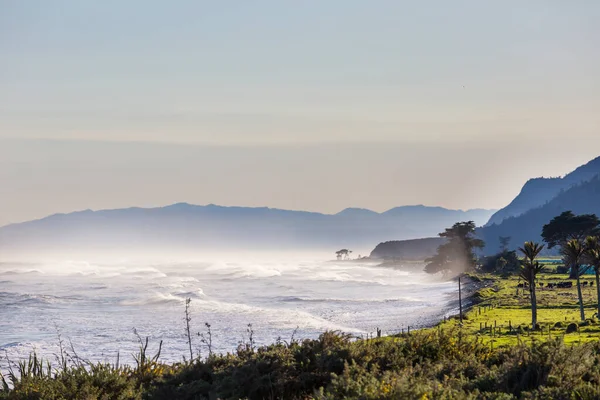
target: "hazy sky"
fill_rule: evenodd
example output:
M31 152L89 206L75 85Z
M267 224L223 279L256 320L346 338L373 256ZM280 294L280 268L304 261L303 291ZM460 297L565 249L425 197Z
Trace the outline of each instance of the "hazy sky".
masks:
M172 1L0 0L0 225L77 209L161 205L179 201L275 207L335 212L352 205L382 211L397 205L421 203L456 208L501 208L513 198L528 177L562 175L600 153L600 0L436 1Z

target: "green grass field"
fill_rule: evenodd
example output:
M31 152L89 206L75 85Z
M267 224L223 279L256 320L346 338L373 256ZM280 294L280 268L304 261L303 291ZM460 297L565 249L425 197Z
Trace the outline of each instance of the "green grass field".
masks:
M593 275L581 276L581 282L588 282L582 288L585 310L586 321L582 322L580 318L575 280L570 280L566 274L544 273L538 276L537 298L539 330L531 331L531 309L528 289L517 288L521 281L517 277L503 278L487 275L480 275L476 277L484 280L488 286L478 291L475 296L479 303L464 314L462 329L471 334L481 337L483 341L493 346L511 345L523 342L561 337L565 343L583 343L600 339L600 325L596 317L597 307L596 287L589 284L595 280ZM439 324L436 329L448 329L459 325L459 321L453 318ZM573 281L573 288L548 288L547 283ZM579 327L578 331L566 334L566 327L571 323L577 323ZM554 270L551 266L549 270Z

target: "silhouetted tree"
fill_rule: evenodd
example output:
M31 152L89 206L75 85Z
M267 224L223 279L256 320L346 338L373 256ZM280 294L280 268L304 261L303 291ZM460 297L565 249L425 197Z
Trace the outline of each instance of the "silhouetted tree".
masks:
M521 261L517 255L516 251L504 251L491 256L485 257L481 260L481 268L482 272L504 274L513 274L519 271L521 266Z
M584 261L591 266L592 266L595 274L596 287L597 295L597 317L600 318L600 244L599 240L597 236L591 236L586 238L585 245L585 250Z
M507 252L511 238L511 236L500 236L499 239L500 244L500 248L501 252Z
M503 271L508 263L508 261L503 257L501 257L496 260L496 270L499 271Z
M570 211L566 211L554 218L547 224L543 226L542 233L542 238L548 245L549 250L557 245L562 247L570 240L574 239L581 242L588 236L600 236L600 221L595 214L589 214L575 215Z
M537 261L538 254L543 250L544 246L533 242L525 242L523 247L518 249L523 255L521 270L519 276L525 280L528 284L530 293L530 297L532 317L532 329L536 329L537 319L537 310L536 287L536 276L543 268L545 266Z
M350 250L346 249L342 249L336 252L337 260L345 260L349 259L350 255L353 252Z
M475 223L472 221L456 223L450 228L439 234L439 236L446 239L446 242L438 247L436 255L425 260L427 264L425 268L425 272L432 273L441 272L447 275L449 272L458 273L473 270L476 264L476 258L473 252L474 248L483 248L485 244L482 240L475 237Z
M572 239L563 244L561 251L565 265L571 267L571 273L575 275L576 279L577 288L581 320L585 322L585 317L583 301L580 282L580 275L584 272L581 268L581 263L585 252L585 248L581 241L576 239Z
M433 256L425 260L426 264L424 271L432 274L439 272L443 272L445 276L451 268L449 260L444 249L441 244L438 248L437 253Z

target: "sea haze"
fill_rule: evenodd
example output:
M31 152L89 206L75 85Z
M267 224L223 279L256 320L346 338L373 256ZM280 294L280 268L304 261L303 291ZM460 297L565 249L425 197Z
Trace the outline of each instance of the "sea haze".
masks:
M70 339L79 356L92 361L115 361L119 351L122 362L133 362L131 355L138 347L133 329L150 338L153 351L163 339L162 360L177 361L188 354L184 325L185 298L191 298L192 333L205 332L206 321L212 325L214 351L222 352L233 351L241 341L247 340L248 324L252 324L256 344L269 344L280 338L288 341L297 327L295 338L314 338L326 330L338 330L358 335L373 333L378 327L388 334L398 332L408 326L419 327L438 319L450 311L449 305L456 286L451 282L443 282L424 274L417 265L400 268L381 267L369 262L335 262L315 261L319 257L235 257L231 255L199 261L164 260L138 261L132 259L97 263L89 261L0 262L0 351L15 359L27 356L33 350L52 359L58 351L57 329L65 340ZM194 336L194 350L200 346L200 339Z

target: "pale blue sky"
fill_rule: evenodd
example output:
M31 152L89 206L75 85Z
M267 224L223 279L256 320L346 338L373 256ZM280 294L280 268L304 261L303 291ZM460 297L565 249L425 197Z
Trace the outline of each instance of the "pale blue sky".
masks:
M600 153L600 1L562 1L299 1L41 1L0 1L0 224L76 209L165 204L175 201L268 206L335 212L347 206L368 207L380 211L400 204L421 203L458 208L505 206L529 176L562 174Z

